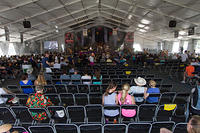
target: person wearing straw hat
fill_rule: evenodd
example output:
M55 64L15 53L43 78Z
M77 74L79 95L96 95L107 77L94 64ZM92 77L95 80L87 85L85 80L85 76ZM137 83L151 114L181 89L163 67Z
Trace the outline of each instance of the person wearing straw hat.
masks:
M2 122L0 122L0 133L18 133L18 131L15 131L11 132L10 130L12 129L12 125L10 124L5 124Z
M132 86L128 92L128 93L132 95L135 94L144 94L144 93L147 89L147 88L143 86L146 85L146 80L144 78L140 77L136 78L135 77L134 82L135 82L137 86ZM135 102L139 102L139 103L144 101L144 98L142 97L135 97Z

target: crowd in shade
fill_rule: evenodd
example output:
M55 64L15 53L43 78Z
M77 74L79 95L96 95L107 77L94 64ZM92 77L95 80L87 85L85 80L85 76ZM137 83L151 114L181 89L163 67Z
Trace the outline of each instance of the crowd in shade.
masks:
M22 86L30 86L34 85L36 88L28 88L22 89L24 94L29 94L29 97L25 105L29 108L46 108L50 106L54 105L49 97L44 95L45 91L44 86L48 84L47 80L52 80L51 74L54 70L58 70L62 73L59 78L61 80L69 80L69 84L73 84L73 80L85 80L82 84L88 85L93 84L97 85L101 85L103 77L100 68L94 66L98 65L102 63L109 63L113 66L137 66L138 64L143 68L152 68L163 65L170 60L180 63L185 69L182 76L183 80L182 83L192 80L191 76L198 78L198 72L200 72L200 65L199 58L193 53L186 51L183 53L170 55L167 51L162 51L157 54L148 53L145 49L143 53L134 53L129 49L115 51L108 47L106 47L99 50L92 49L88 51L81 51L70 55L66 53L50 52L46 52L40 55L21 56L1 57L0 64L0 76L1 80L6 79L13 79L20 78L19 85ZM155 85L157 85L156 81L152 80L147 82L144 77L137 77L133 79L135 86L128 83L123 84L119 90L117 90L118 85L114 82L110 82L105 92L102 96L102 105L106 106L109 105L136 105L144 102L145 99L147 104L151 104L158 103L159 100L158 97L153 97L149 94L154 94L160 93L160 89ZM110 110L104 109L105 123L118 123L117 117L120 113L119 110ZM188 133L195 133L199 132L199 128L196 128L200 122L199 116L195 116L191 118L188 124ZM121 115L125 117L126 119L130 119L137 115L137 110L133 109L122 109ZM33 119L39 122L47 119L47 115L46 112L36 113L32 112L31 114ZM5 88L0 88L0 94L11 94L14 92L11 92ZM7 98L0 98L0 106L6 106ZM24 70L20 69L22 65L31 65L33 69ZM2 132L8 132L12 125L1 125L7 129ZM166 133L171 132L166 129L161 129L161 133ZM134 97L134 94L144 94L140 97ZM87 69L92 69L95 71L93 73L89 73ZM85 70L80 72L79 68L85 68ZM15 98L10 101L13 102L19 99ZM80 85L80 82L75 82ZM92 79L95 82L91 82ZM200 105L200 102L197 103Z

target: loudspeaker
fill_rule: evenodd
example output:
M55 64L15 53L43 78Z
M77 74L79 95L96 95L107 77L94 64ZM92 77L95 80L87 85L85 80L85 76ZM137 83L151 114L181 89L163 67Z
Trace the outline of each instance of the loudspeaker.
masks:
M169 27L176 27L176 21L175 20L171 20L170 22L169 20Z
M31 28L31 22L26 20L24 20L23 23L24 28Z

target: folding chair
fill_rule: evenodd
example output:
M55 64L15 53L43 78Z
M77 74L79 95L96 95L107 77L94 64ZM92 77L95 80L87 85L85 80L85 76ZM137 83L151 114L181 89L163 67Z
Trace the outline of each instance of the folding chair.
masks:
M81 125L79 126L80 130L80 133L102 133L102 125L100 124L83 124L85 125Z
M69 106L73 106L75 104L74 95L71 93L61 93L60 95L61 105L65 107Z
M79 79L73 80L75 79L71 80L71 81L73 85L77 85L81 84L81 80Z
M68 123L78 123L76 124L81 123L86 123L86 114L84 106L68 106L67 109Z
M52 79L52 83L53 85L60 84L61 84L61 80L59 79L60 77L61 76L55 78L59 78L57 79Z
M119 123L120 122L119 117L120 119L120 106L116 105L104 105L103 109L104 111L104 121L106 117L109 117L108 116L105 115L108 113L113 112L111 113L115 112L116 114L116 115L111 117L110 115L109 118L109 121L111 118L111 121L107 122L110 123L111 123L112 120L113 119L114 120L115 118L118 122Z
M52 94L54 93L50 94L45 94L45 96L49 98L54 105L56 106L60 105L60 99L58 94Z
M81 83L85 85L90 85L91 83L91 79L83 79L81 80L82 82Z
M143 104L139 106L139 110L138 119L139 122L153 122L155 117L157 106L158 105L152 104Z
M187 130L187 123L179 123L175 125L173 129L173 133L188 133Z
M0 120L4 121L3 122L3 123L7 123L14 124L16 125L16 121L17 123L16 118L16 117L11 110L7 107L0 107Z
M29 96L28 94L16 94L16 97L19 98L19 104L23 106L26 106L26 103Z
M174 104L187 104L189 102L190 98L190 93L177 93L174 98L173 101Z
M48 112L51 114L51 119L55 120L54 121L54 123L67 123L67 117L65 109L63 106L51 106L47 107ZM63 111L64 112L63 116L59 116L56 112L57 111Z
M19 126L14 127L16 126L12 127L12 128L10 132L18 131L19 133L28 132L27 129L24 129L26 128Z
M78 90L77 85L67 85L67 92L70 93L78 93Z
M28 107L24 106L12 106L11 109L14 113L16 117L16 118L18 121L18 123L23 124L33 124L34 121L31 114L30 113L28 109Z
M111 80L113 81L113 82L117 84L121 85L121 79L117 78Z
M74 94L75 100L76 105L83 105L84 106L88 104L88 97L86 93L76 93L78 94Z
M126 83L131 84L132 83L131 79L122 79L121 84L125 84Z
M79 133L78 130L79 130L77 125L73 124L55 124L54 127L57 133Z
M6 105L12 105L12 103L7 102L16 96L12 94L1 94L0 97L4 99ZM18 103L17 104L18 106Z
M103 95L104 94L109 85L107 84L102 84L101 87Z
M157 100L158 98L158 101L153 103L150 103L151 104L158 104L160 99L161 95L160 93L150 93L148 97L145 101L145 103L149 103L148 101L148 98L155 98Z
M172 92L173 85L169 84L164 84L166 85L162 85L160 90L162 93L167 92Z
M23 85L21 86L20 87L21 91L24 92L25 90L29 90L30 89L31 90L32 88L32 92L35 92L34 88L32 87L34 86L28 85Z
M87 119L88 124L89 123L103 123L103 115L102 106L100 105L86 105L85 107Z
M167 128L168 130L172 130L172 129L175 124L174 122L170 121L166 122L154 122L152 125L151 132L149 133L160 133L160 128Z
M149 133L151 129L152 126L151 123L131 123L129 124L128 125L128 133Z
M49 126L45 126L47 125L43 126L30 126L28 129L30 133L56 133L55 129L53 127Z
M162 93L160 100L160 105L167 104L171 104L173 101L174 97L176 93L174 92L164 92L166 93Z
M88 95L89 99L89 104L102 104L102 94L98 93L91 93Z
M7 88L8 90L14 93L21 93L20 89L15 85L8 85Z
M88 93L102 93L101 89L101 85L95 85L91 84L90 86L90 90L89 88L90 92Z
M78 92L81 93L89 93L89 86L87 85L78 85Z
M127 131L127 125L123 124L106 124L108 125L104 125L103 128L104 133L126 133Z
M54 85L45 85L44 88L46 94L51 93L57 93L56 89Z
M137 120L138 106L136 105L121 105L120 111L121 113L121 123L128 123L133 122L137 122ZM136 112L136 113L133 117L129 117L123 116L122 112L124 111L122 110L135 110Z
M156 115L156 119L155 117L156 121L170 121L173 114L175 110L176 109L168 111L164 109L164 105L160 105L158 108Z
M71 79L62 79L61 82L61 84L68 85L71 83Z
M52 122L53 121L49 118L51 117L48 111L44 108L28 108L29 111L32 115L33 113L38 115L45 112L46 114L46 119L39 121L34 119L34 121L38 124L46 124L50 125Z
M57 93L67 93L66 86L63 84L56 84L55 87L57 91Z

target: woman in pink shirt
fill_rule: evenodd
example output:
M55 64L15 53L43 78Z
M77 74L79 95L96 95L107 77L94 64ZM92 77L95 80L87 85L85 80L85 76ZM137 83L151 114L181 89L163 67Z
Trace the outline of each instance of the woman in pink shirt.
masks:
M118 100L120 105L133 105L135 104L135 100L133 96L129 95L128 92L130 88L130 85L126 83L126 85L125 83L122 87L122 91L118 94ZM136 115L136 110L134 109L122 109L122 115L125 117L132 117Z

